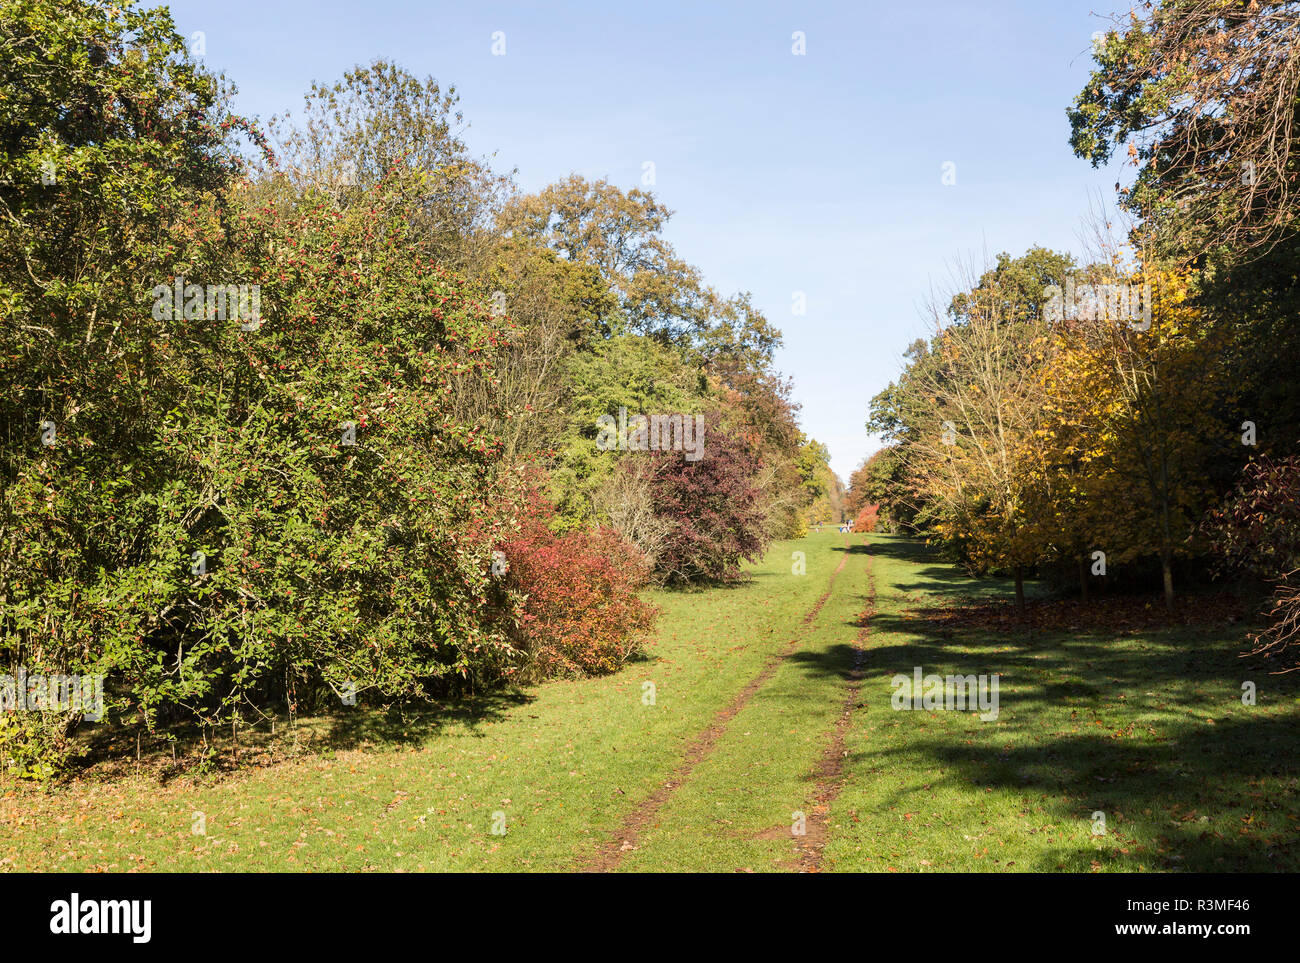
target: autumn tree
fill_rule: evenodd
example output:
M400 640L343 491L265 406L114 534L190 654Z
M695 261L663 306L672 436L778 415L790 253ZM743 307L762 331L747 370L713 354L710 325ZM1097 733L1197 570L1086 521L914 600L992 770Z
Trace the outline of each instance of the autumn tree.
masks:
M758 459L744 436L723 429L724 419L717 411L706 413L702 456L694 460L677 451L656 451L628 454L619 469L645 478L653 511L666 527L664 543L655 563L661 579L671 583L738 579L742 560L758 561L768 542L761 492L754 482Z
M1300 201L1297 191L1296 116L1300 101L1300 5L1290 0L1243 3L1232 0L1159 0L1118 20L1094 47L1097 68L1069 111L1074 150L1097 166L1108 160L1116 148L1126 146L1142 171L1126 202L1145 217L1171 221L1189 249L1202 253L1222 243L1235 247L1264 247L1294 229Z
M605 180L591 181L574 174L535 193L511 197L497 218L497 230L505 236L549 248L571 263L588 263L597 268L618 294L620 306L632 330L674 338L689 337L703 332L708 326L716 296L706 286L699 271L679 257L662 235L672 212L651 193L634 188L626 192Z
M801 474L805 477L804 488L808 504L803 513L803 528L818 524L841 522L848 513L846 506L847 493L843 483L829 465L829 451L820 443L809 441L801 450Z
M1037 374L1046 345L1045 282L1058 277L1069 260L1037 248L1019 260L1002 255L992 267L976 276L968 271L963 287L944 306L932 303L929 316L936 331L930 343L913 344L908 353L911 362L900 381L876 397L871 424L893 445L891 457L899 457L908 497L917 507L916 520L937 534L973 568L1006 567L1014 574L1017 610L1024 611L1024 572L1039 559L1042 550L1028 516L1033 477L1023 469L1029 452L1042 441L1037 433L1043 410L1041 387Z
M1250 424L1248 443L1220 445L1213 458L1191 457L1202 476L1191 475L1197 490L1208 484L1212 494L1227 494L1252 454L1289 456L1300 438L1300 384L1292 375L1300 355L1300 286L1296 282L1300 245L1295 228L1298 199L1295 125L1300 96L1300 5L1293 2L1236 3L1225 0L1159 0L1118 21L1093 50L1096 68L1070 111L1074 151L1098 166L1122 150L1137 169L1136 182L1120 191L1120 203L1135 219L1130 238L1149 268L1179 273L1176 287L1186 290L1181 311L1194 313L1200 376L1190 373L1193 393L1214 389L1213 439ZM1161 390L1177 390L1167 380Z
M1045 429L1061 516L1086 518L1095 544L1112 564L1152 554L1159 559L1166 604L1172 605L1174 596L1173 561L1191 550L1190 539L1211 494L1208 464L1237 440L1231 428L1216 417L1222 392L1215 330L1204 323L1188 297L1186 278L1167 273L1145 272L1129 277L1132 288L1150 290L1150 319L1138 322L1102 317L1067 320L1055 327L1050 369L1045 376L1049 417Z

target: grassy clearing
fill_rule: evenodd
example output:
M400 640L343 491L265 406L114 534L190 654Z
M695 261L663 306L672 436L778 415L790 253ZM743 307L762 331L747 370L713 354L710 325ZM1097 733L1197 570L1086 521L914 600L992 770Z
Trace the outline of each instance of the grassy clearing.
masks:
M1299 869L1300 680L1266 675L1238 658L1243 628L1227 624L1137 630L993 631L919 618L918 607L1006 591L1005 584L965 579L906 539L872 535L870 555L857 536L850 552L835 532L776 545L743 586L654 595L664 614L647 658L612 677L550 684L462 705L403 724L364 711L308 722L323 750L211 780L89 776L57 787L0 785L0 868L7 870L554 870L586 865L657 794L656 809L614 867L620 870L789 870L797 866L791 814L815 809L819 769L844 707L862 613L872 607L837 796L832 800L822 869L846 871L1203 870ZM973 712L893 711L890 678L917 665L927 673L1000 674L1000 718L982 724ZM691 744L776 656L784 656L681 782L663 793ZM1241 706L1241 682L1258 683L1258 705ZM804 625L841 561L846 561L816 617ZM807 554L807 575L791 574L793 551ZM1094 811L1106 813L1106 835L1092 835ZM491 833L493 812L505 813L506 836ZM642 704L645 681L656 684L655 706ZM206 837L191 832L196 812L206 818Z

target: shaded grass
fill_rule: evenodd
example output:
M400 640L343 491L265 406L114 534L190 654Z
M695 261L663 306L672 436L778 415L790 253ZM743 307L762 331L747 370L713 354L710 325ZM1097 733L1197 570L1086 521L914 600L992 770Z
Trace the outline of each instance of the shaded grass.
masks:
M953 633L951 619L941 627L909 616L915 590L934 598L902 552L882 563L881 593L859 711L848 740L850 784L833 809L834 829L826 855L840 870L1293 871L1299 868L1297 784L1300 773L1300 680L1271 675L1239 658L1244 629L1236 624L1147 628L1117 636L1106 630ZM972 712L892 710L890 679L919 665L928 673L999 673L1001 711L997 721L981 723ZM1257 684L1257 705L1242 706L1242 682ZM1105 835L1092 834L1096 812L1105 814Z

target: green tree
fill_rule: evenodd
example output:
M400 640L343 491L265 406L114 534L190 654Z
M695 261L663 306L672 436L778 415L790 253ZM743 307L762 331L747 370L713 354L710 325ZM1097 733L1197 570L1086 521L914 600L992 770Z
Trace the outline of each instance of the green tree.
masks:
M117 565L140 563L155 532L148 514L136 515L136 505L159 495L177 469L156 446L158 433L217 337L208 327L162 322L150 314L150 288L172 276L193 243L194 231L228 192L238 166L235 131L256 132L226 111L219 82L194 65L166 10L68 0L5 0L0 5L0 658L33 670L94 673L121 665L117 653L149 631L131 612L152 589L148 578L115 580ZM58 720L67 732L42 732L38 719L25 720L43 758L56 760L80 714Z
M269 127L280 157L270 180L286 179L296 192L311 188L325 192L341 204L359 203L376 183L400 168L425 175L404 182L413 193L409 196L390 195L390 202L411 220L413 237L441 266L476 273L493 242L491 223L509 186L509 178L494 174L487 159L472 156L461 138L464 123L455 86L441 86L432 76L421 79L395 63L380 59L354 67L332 84L312 83L299 116L287 113L271 119Z
M661 234L672 213L650 192L634 189L626 192L604 180L591 182L576 173L534 194L512 197L498 216L498 228L504 235L550 248L571 262L593 264L617 293L631 331L678 340L689 340L707 330L718 297L704 285L700 271L680 258Z
M593 518L595 493L610 480L623 453L615 449L601 450L597 444L599 417L619 417L622 409L628 417L661 413L699 413L708 398L708 384L701 371L687 360L681 349L622 331L569 358L565 379L570 394L565 425L558 444L557 460L551 476L561 524L567 528Z
M1294 229L1300 198L1294 187L1300 160L1296 157L1294 130L1300 99L1300 71L1296 71L1295 50L1300 38L1300 6L1290 0L1241 3L1230 0L1162 0L1116 24L1093 49L1098 66L1068 112L1074 151L1099 166L1124 144L1140 170L1137 183L1127 198L1129 205L1199 254L1221 244L1252 247L1266 245Z

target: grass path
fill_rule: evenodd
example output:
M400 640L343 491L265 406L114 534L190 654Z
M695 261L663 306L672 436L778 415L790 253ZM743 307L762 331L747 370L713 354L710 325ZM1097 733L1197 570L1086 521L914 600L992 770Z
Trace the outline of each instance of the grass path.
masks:
M867 647L870 641L871 621L876 611L876 589L872 566L873 558L867 555L868 585L867 606L859 616L860 629L853 641L853 663L848 675L848 688L831 740L824 751L815 773L817 783L812 810L807 815L801 835L794 836L800 870L807 872L819 872L825 866L824 853L829 835L829 814L831 805L839 796L846 778L844 760L847 753L847 736L858 708Z
M775 667L765 685L749 699L718 738L710 755L697 766L690 781L678 787L651 825L642 832L635 850L626 854L619 868L632 871L713 870L756 871L796 871L816 857L817 825L825 820L822 779L834 780L822 767L826 754L831 751L849 691L860 619L870 605L870 555L859 537L849 546L832 546L846 557L845 569L795 647Z
M60 786L0 785L0 870L607 870L824 871L1300 869L1300 679L1265 675L1237 658L1244 629L1224 623L1144 630L995 631L916 618L916 608L959 597L1006 592L1006 585L965 579L904 538L826 533L776 544L743 585L692 592L653 593L664 614L646 658L607 678L560 682L484 698L403 722L363 711L310 721L298 731L314 751L214 779L88 776ZM972 712L893 711L889 679L916 666L935 673L1000 673L998 721L981 723ZM1241 705L1242 681L1258 684L1258 704ZM1106 834L1093 835L1095 812L1105 813ZM806 574L794 574L799 553L806 555Z
M731 721L768 682L778 669L782 661L799 643L833 591L836 578L843 569L849 557L846 553L831 575L824 592L804 618L798 634L791 640L787 649L770 658L762 670L750 680L729 705L715 715L707 729L693 740L686 752L683 762L672 773L669 779L627 817L615 838L597 851L595 857L583 864L585 869L601 872L613 870L620 864L624 853L637 849L641 834L653 821L677 787L690 778L698 764L711 752Z

